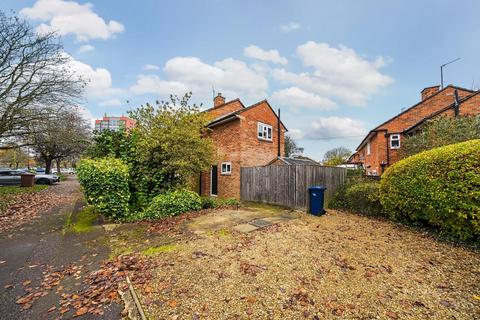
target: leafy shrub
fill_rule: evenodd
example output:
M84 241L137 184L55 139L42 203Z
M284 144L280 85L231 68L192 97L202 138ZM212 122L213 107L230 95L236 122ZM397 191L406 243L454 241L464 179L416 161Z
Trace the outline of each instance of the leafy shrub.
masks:
M148 219L153 219L178 215L189 211L200 210L202 207L202 199L197 193L183 189L172 191L168 191L153 198L152 201L146 210L142 213L142 217Z
M205 209L215 208L222 207L238 206L240 205L240 201L234 198L220 198L206 197L202 197L202 208Z
M378 215L382 214L382 207L380 203L380 197L379 193L380 185L378 181L361 179L361 177L356 177L355 179L350 179L348 183L339 189L335 194L329 205L332 208L341 209L345 209L369 215Z
M219 198L221 199L217 199L217 206L220 207L234 206L238 206L240 205L240 201L234 198Z
M210 197L202 197L201 199L202 203L202 207L203 209L207 209L216 208L217 206L217 204L214 198Z
M86 201L94 207L96 211L109 217L116 219L124 218L128 215L130 194L129 189L129 176L128 167L121 159L107 158L93 160L91 159L85 159L81 161L77 169L77 175L84 192Z
M393 219L426 224L439 228L445 232L465 240L480 236L480 139L469 141L437 148L414 155L398 162L386 170L381 180L381 195L380 200L387 213Z

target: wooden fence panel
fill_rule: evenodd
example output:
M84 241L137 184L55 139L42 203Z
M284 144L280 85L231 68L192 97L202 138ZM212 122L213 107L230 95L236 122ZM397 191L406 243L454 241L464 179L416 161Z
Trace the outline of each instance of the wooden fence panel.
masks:
M257 201L281 205L297 209L307 210L309 201L308 188L317 185L322 185L327 187L325 196L326 204L330 200L334 193L336 188L343 184L346 178L346 169L344 168L317 166L264 166L260 167L247 167L241 168L241 199L245 201Z

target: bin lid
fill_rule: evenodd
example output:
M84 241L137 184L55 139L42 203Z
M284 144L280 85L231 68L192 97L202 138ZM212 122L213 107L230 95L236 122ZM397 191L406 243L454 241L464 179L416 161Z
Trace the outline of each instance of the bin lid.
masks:
M35 174L28 172L23 172L21 173L20 174L20 175L33 176L35 176Z
M308 188L310 189L308 190L314 190L321 191L319 190L324 190L328 189L324 186L312 186Z

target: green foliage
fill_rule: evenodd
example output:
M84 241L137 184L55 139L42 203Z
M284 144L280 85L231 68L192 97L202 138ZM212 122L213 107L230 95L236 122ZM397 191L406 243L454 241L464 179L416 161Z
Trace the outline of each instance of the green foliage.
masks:
M402 149L402 155L405 157L438 147L474 139L480 139L480 116L474 117L461 117L457 118L445 117L441 117L425 125L420 132L413 136L409 137L403 142Z
M465 240L480 237L480 139L465 142L442 147L423 152L400 161L386 170L381 180L381 202L389 216L393 219L426 224L438 228L447 233Z
M329 205L330 208L351 210L352 211L368 215L381 215L383 210L380 201L380 196L379 192L380 186L379 182L374 180L368 180L362 177L352 177L346 184L338 189L335 194Z
M141 215L142 218L147 219L154 219L178 215L186 212L198 210L202 209L202 198L195 192L183 189L172 191L168 191L153 198L149 206Z
M122 160L113 158L105 158L101 159L86 159L82 160L77 168L77 175L84 192L85 200L94 207L96 211L108 217L119 219L125 218L129 212L129 204L130 194L128 182L129 176L128 166Z
M129 164L135 157L135 140L136 138L134 133L127 133L126 128L121 128L117 131L111 130L95 131L93 137L93 143L87 151L87 155L93 158L97 158L112 157L121 159Z
M212 141L207 135L206 126L209 120L207 114L201 113L196 105L189 106L190 93L181 98L172 96L169 102L157 102L155 109L150 103L129 113L138 122L134 130L136 137L136 156L132 171L132 182L135 192L136 200L141 207L145 206L153 197L167 190L185 187L192 177L208 169L213 160L214 151Z
M202 208L205 209L215 208L224 207L238 206L240 205L240 201L234 198L222 198L206 197L202 197Z

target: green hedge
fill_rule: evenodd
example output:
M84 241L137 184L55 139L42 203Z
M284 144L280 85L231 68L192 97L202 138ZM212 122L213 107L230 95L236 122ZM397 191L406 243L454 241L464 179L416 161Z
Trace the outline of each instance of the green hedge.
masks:
M147 209L141 214L141 218L146 219L153 219L178 215L190 211L198 210L202 209L202 199L198 194L192 191L181 189L173 191L168 191L153 198L153 199Z
M234 198L226 198L206 197L202 197L202 208L205 209L216 208L225 207L238 206L240 205L240 201Z
M438 228L444 232L465 240L477 238L480 236L480 140L478 139L433 149L412 156L400 161L386 170L381 180L381 194L380 201L388 215L393 219L426 224Z
M350 178L348 182L337 190L329 205L330 208L339 209L344 209L368 215L380 215L383 211L380 202L380 197L379 192L380 186L379 181L362 179L361 177L356 177L354 178Z
M80 163L77 169L77 175L84 192L86 201L94 207L96 211L114 219L122 219L128 216L129 210L129 199L130 199L128 166L121 159L107 158L94 160L90 159L83 159Z

